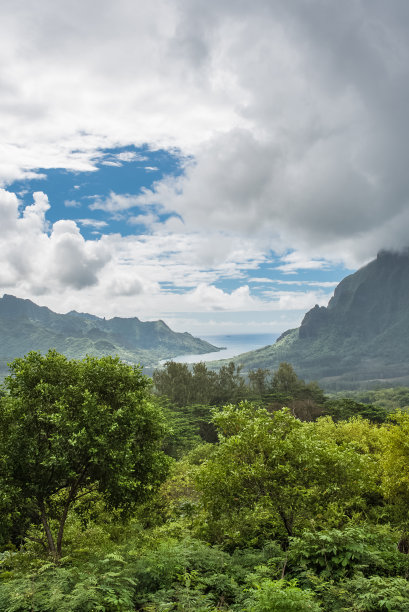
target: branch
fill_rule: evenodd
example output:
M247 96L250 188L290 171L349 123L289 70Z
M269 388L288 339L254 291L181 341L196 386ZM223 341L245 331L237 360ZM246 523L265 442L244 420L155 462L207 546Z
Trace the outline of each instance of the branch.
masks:
M97 487L93 487L95 488L91 488L82 493L75 496L75 501L76 501L81 498L92 493L97 491L98 490Z
M41 545L45 550L47 550L47 546L44 540L42 539L27 535L26 534L25 538Z

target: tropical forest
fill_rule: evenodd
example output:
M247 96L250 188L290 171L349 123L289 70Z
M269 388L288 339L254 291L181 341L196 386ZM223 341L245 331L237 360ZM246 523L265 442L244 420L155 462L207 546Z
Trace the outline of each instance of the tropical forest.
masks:
M215 371L200 362L193 366L169 361L149 378L139 368L109 356L71 360L54 350L42 355L34 351L13 361L3 385L0 406L1 517L0 534L0 609L5 612L30 611L244 611L409 611L409 389L403 387L328 395L315 382L305 383L285 361L274 371L259 369L244 374L233 362Z

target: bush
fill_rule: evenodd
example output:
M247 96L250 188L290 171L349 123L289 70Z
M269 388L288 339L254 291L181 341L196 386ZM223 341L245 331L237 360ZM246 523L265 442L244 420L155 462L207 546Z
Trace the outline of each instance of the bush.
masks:
M314 594L309 590L303 590L298 587L295 580L288 582L281 580L272 581L267 579L263 581L252 590L252 597L245 602L246 607L246 611L251 612L318 612L322 609L319 603L315 601Z
M403 577L389 577L373 576L369 578L358 576L353 579L336 584L322 584L317 589L321 594L325 609L334 612L343 612L347 610L351 612L409 612L409 582Z
M406 573L409 567L409 557L398 552L396 544L396 535L386 527L351 526L343 529L333 529L317 532L311 532L305 531L301 537L292 539L289 552L289 571L298 576L305 575L312 573L324 579L334 579L338 580L345 577L351 577L359 571L366 575L377 574L386 575Z
M127 612L134 610L133 599L135 583L129 574L129 570L125 565L124 559L117 555L110 555L96 563L87 563L79 567L69 566L57 566L52 563L41 564L36 570L19 575L12 576L12 579L3 581L0 590L0 611L5 612L90 612L96 610L115 612Z

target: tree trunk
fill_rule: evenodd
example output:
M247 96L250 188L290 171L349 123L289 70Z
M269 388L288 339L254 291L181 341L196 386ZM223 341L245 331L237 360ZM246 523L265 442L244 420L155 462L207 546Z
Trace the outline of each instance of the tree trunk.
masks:
M49 554L53 557L54 561L58 561L58 555L55 544L53 536L49 525L46 513L45 506L43 501L39 501L39 505L41 514L41 519L45 533L47 541Z
M68 500L64 508L63 513L60 520L58 533L57 536L57 547L56 551L58 556L58 560L61 557L62 545L63 536L65 524L67 518L69 506L70 506L71 500Z
M283 523L289 537L291 537L293 533L293 518L292 516L288 517L285 513L284 511L279 511L279 513L283 521Z
M407 554L409 553L409 535L407 532L403 532L397 546L398 550L402 553Z
M56 549L58 560L61 556L62 548L62 543L65 525L69 509L72 503L75 501L77 493L85 476L87 470L88 464L86 464L77 479L72 485L60 519L58 532L57 537L57 545Z

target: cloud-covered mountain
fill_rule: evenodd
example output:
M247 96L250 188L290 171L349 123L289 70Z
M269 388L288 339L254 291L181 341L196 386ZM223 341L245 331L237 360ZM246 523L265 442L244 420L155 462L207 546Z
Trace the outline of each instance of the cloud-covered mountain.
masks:
M216 347L188 333L174 333L162 320L145 322L140 321L137 317L129 318L115 317L107 320L93 315L73 311L66 314L58 314L46 307L41 307L29 300L25 300L6 294L0 299L0 374L4 375L7 370L6 364L16 357L21 356L34 349L43 353L53 348L71 358L83 358L86 354L98 356L110 354L119 356L124 360L131 363L140 363L145 366L155 366L160 359L165 359L186 353L204 353L218 350Z
M300 327L284 332L275 344L237 357L235 361L243 364L245 369L268 368L275 369L281 361L290 362L301 376L309 380L316 379L327 388L344 388L377 384L409 384L409 251L395 253L382 251L376 259L339 283L327 307L316 306L307 312Z

